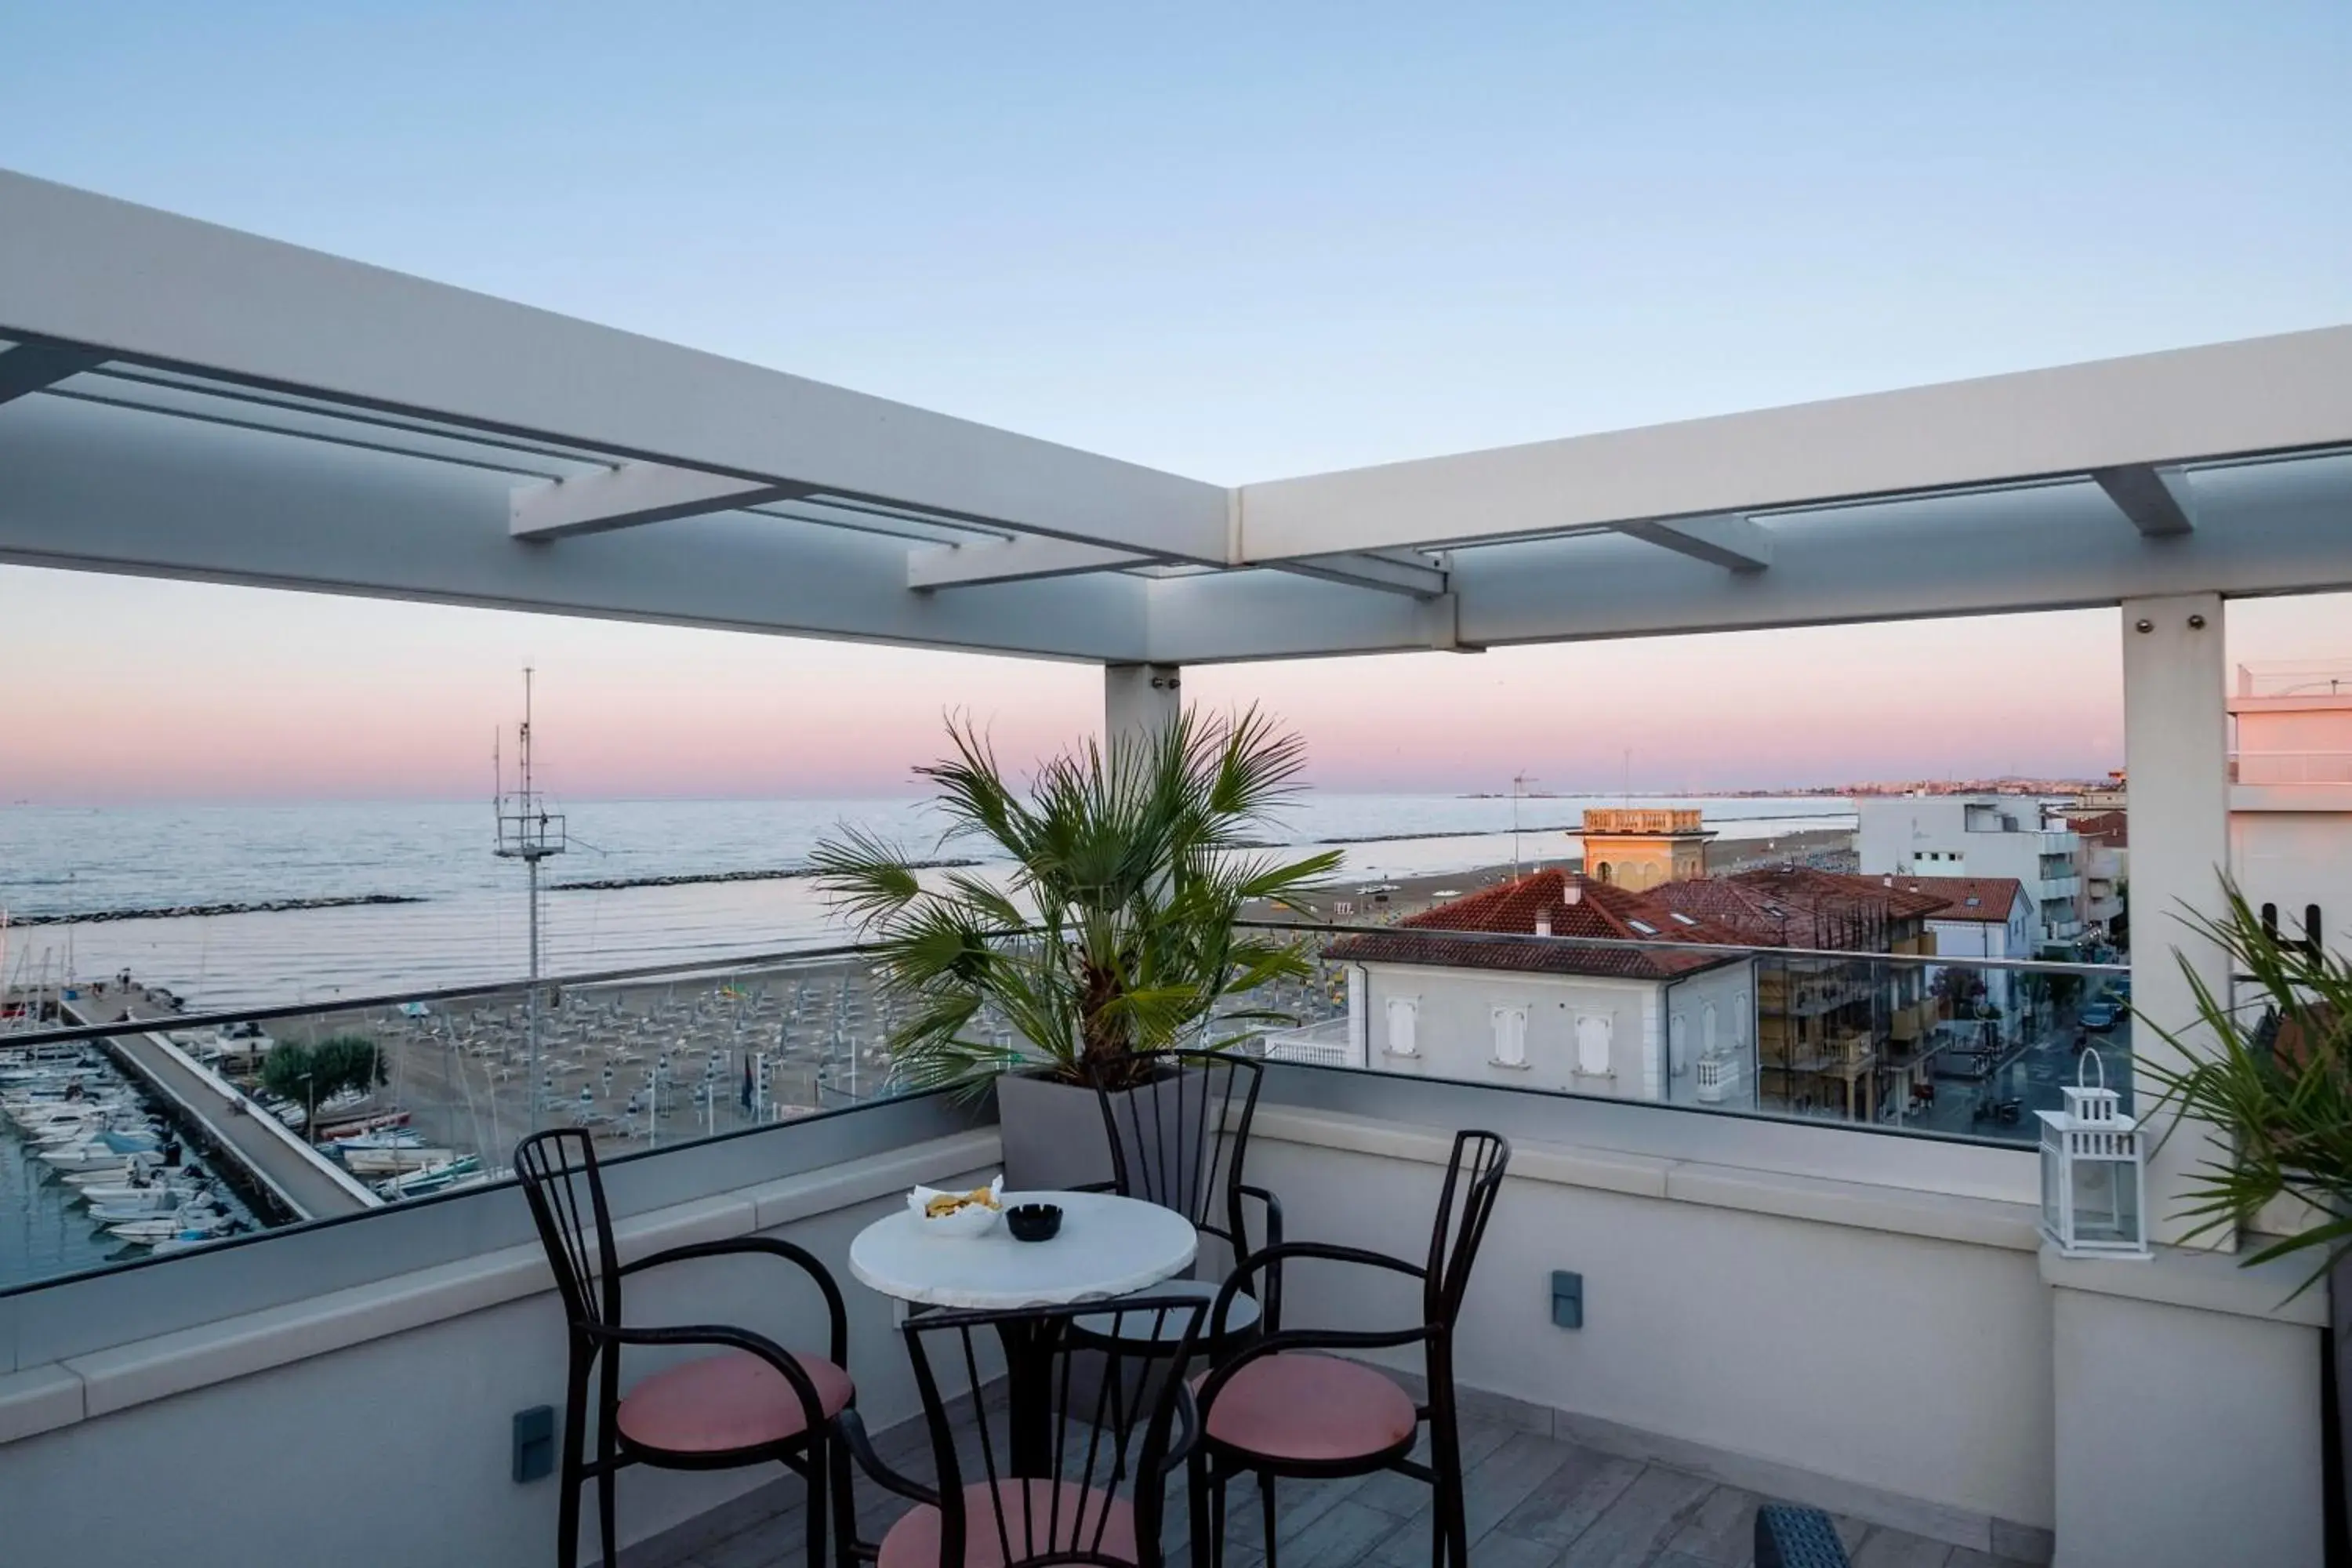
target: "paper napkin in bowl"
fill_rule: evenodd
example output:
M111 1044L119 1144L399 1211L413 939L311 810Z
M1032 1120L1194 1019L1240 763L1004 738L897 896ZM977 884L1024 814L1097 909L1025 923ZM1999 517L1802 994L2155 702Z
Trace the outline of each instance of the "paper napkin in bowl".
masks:
M948 1236L979 1236L992 1228L1002 1215L1002 1175L992 1178L985 1188L967 1191L916 1186L908 1194L908 1205L927 1234ZM961 1200L950 1209L942 1200ZM934 1203L939 1204L942 1212L931 1213Z

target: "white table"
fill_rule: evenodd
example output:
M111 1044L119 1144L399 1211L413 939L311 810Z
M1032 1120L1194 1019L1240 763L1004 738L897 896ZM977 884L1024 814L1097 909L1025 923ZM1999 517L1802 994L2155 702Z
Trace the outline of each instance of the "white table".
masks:
M916 1214L903 1208L861 1230L849 1248L849 1268L856 1279L884 1295L913 1304L981 1310L1006 1310L1062 1305L1130 1294L1183 1272L1196 1258L1199 1234L1183 1215L1154 1204L1100 1193L1003 1193L1005 1209L1034 1202L1053 1203L1064 1211L1059 1234L1044 1243L1014 1240L1003 1220L981 1237L942 1236L927 1232Z
M1028 1202L1053 1202L1064 1210L1060 1231L1050 1240L1031 1243L1015 1240L1003 1221L979 1237L927 1233L915 1213L904 1208L864 1228L849 1247L849 1271L862 1284L902 1302L932 1307L1011 1311L1115 1298L1147 1289L1188 1268L1197 1254L1198 1232L1183 1215L1160 1205L1102 1193L1003 1193L1005 1209ZM996 1326L1006 1354L1012 1474L1045 1475L1050 1468L1052 1352L1056 1337L1014 1319Z

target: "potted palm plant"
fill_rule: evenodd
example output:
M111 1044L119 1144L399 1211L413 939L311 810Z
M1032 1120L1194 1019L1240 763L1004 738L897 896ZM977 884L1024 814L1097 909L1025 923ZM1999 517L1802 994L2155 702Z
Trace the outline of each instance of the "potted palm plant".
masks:
M2175 1064L2142 1059L2137 1068L2158 1090L2158 1110L2170 1112L2166 1139L2184 1133L2210 1138L2213 1154L2195 1166L2183 1215L2195 1222L2189 1237L2263 1229L2270 1234L2241 1261L2248 1267L2294 1256L2312 1260L2298 1294L2325 1279L2330 1287L2331 1321L2322 1362L2330 1432L2329 1511L2338 1522L2352 1479L2352 1392L2346 1389L2345 1349L2352 1341L2352 961L2311 941L2284 937L2255 913L2235 884L2224 882L2225 908L2218 918L2189 911L2183 921L2226 952L2238 984L2235 999L2220 996L2184 959L2199 1016L2193 1030L2176 1033L2148 1021L2178 1050Z
M950 721L950 757L917 772L936 787L948 840L980 846L987 859L1011 863L1002 884L982 870L948 870L927 884L902 848L854 828L819 846L813 858L821 887L874 947L877 988L908 1008L889 1039L896 1079L910 1089L995 1084L1009 1182L1019 1187L1066 1186L1108 1174L1108 1154L1094 1086L1119 1093L1155 1093L1151 1051L1234 1044L1292 1016L1247 1001L1263 985L1312 972L1302 943L1236 925L1247 905L1287 906L1338 866L1338 851L1285 859L1253 847L1275 813L1298 792L1304 743L1255 710L1208 719L1190 710L1160 732L1087 743L1042 763L1024 793L1012 786L985 737L968 721Z

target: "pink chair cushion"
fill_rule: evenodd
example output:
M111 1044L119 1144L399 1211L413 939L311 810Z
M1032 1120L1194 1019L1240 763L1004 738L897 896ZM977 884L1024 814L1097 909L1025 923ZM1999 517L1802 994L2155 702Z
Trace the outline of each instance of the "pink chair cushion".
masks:
M730 1350L667 1368L639 1382L621 1401L616 1416L617 1430L631 1442L648 1447L684 1453L710 1453L777 1443L803 1434L807 1425L802 1401L781 1372L751 1352ZM827 1418L847 1405L855 1390L848 1373L826 1360L801 1354L794 1359L814 1386Z
M999 1537L999 1505L991 1501L991 1482L975 1483L963 1488L966 1541L961 1568L1006 1568L1004 1546L1009 1541L1014 1563L1057 1553L1076 1553L1128 1563L1139 1562L1134 1513L1129 1501L1067 1481L1005 1479L992 1484L1002 1504L1003 1535ZM940 1563L942 1519L940 1510L920 1505L895 1522L880 1543L877 1568L956 1568Z
M1402 1389L1379 1372L1352 1361L1307 1353L1275 1353L1247 1363L1216 1392L1206 1415L1205 1430L1210 1439L1229 1448L1277 1460L1333 1464L1382 1454L1409 1442L1418 1425L1414 1404Z

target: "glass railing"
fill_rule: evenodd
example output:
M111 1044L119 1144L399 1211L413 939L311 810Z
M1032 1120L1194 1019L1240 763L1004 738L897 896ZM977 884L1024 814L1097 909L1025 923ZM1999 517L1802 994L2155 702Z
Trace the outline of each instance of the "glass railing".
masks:
M235 1014L190 1015L167 992L106 983L17 994L0 1027L0 1290L303 1222L352 1216L505 1181L517 1141L536 1127L586 1128L607 1156L674 1147L851 1106L893 1092L887 1041L907 1006L877 987L868 955L849 947L705 966L599 973L522 983ZM1249 1048L1286 1064L2022 1146L2095 1048L2108 1084L2130 1095L2132 1046L2126 967L1945 957L1922 932L1862 932L1896 952L1462 932L1399 925L1268 925L1302 943L1310 970L1235 1001L1290 1020L1258 1031ZM1010 1026L984 1013L967 1034L1010 1048Z
M102 981L12 994L12 1016L0 1021L0 1289L309 1220L345 1216L507 1179L516 1142L538 1127L583 1127L606 1156L656 1149L839 1109L889 1092L887 1037L898 1018L856 950L834 950L686 970L614 972L542 984L488 986L230 1015L189 1016L166 991Z
M2079 1071L2099 1072L2130 1101L2133 1053L2127 966L1939 956L1925 933L1878 935L1897 952L1465 932L1403 925L1285 926L1312 954L1315 978L1268 1000L1297 1023L1266 1031L1257 1048L1273 1060L1556 1093L2028 1145L2039 1137L2034 1111L2056 1109Z

